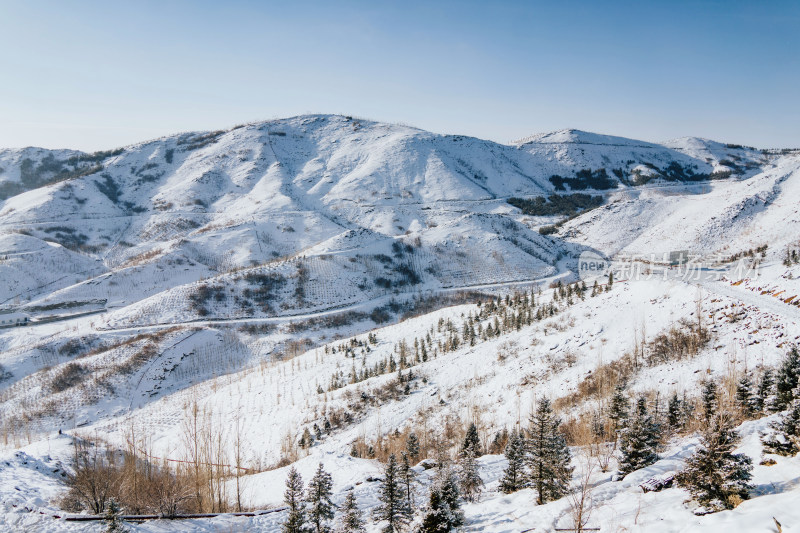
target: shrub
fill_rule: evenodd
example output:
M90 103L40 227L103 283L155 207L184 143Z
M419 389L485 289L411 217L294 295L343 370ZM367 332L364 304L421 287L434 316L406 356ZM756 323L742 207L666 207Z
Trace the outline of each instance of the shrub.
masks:
M710 340L710 336L707 330L690 326L684 322L671 328L667 332L659 334L648 345L648 364L654 365L675 360L681 360L691 355L697 354Z
M95 184L99 191L109 198L112 203L116 204L118 203L121 192L119 187L110 175L106 174L102 174L100 177L104 180L102 182L95 180Z
M10 372L9 373L1 363L0 365L0 383L1 383L9 379L13 376Z
M202 284L192 293L189 296L191 307L202 316L206 316L208 312L206 305L212 298L216 301L222 301L225 297L225 291L223 286L215 286Z
M602 190L616 188L616 182L608 176L605 168L601 168L594 171L590 169L583 169L575 173L575 178L563 177L559 175L553 175L548 179L554 186L556 190L565 191L564 185L568 186L573 190L584 190L589 189Z
M603 204L603 196L593 196L583 193L572 193L574 194L562 195L553 194L547 197L540 196L532 199L525 199L514 197L507 199L508 203L520 209L525 215L538 216L544 216L563 215L572 216L581 211L594 208Z
M136 352L126 361L116 366L117 371L123 374L130 374L136 371L155 356L158 352L156 344L149 343Z
M204 134L194 135L190 135L177 141L177 145L184 145L183 151L192 151L215 143L220 139L218 138L226 132L218 129L218 131L210 132Z
M389 312L387 312L383 307L379 307L374 309L369 315L371 320L377 324L382 324L391 320L392 316Z
M79 384L80 382L87 372L87 369L78 363L70 362L56 374L51 384L51 390L55 393L62 392Z
M136 514L153 513L166 517L173 517L180 513L203 511L194 504L191 489L194 481L189 468L174 470L165 465L154 465L132 447L129 451L121 452L101 448L101 443L91 443L77 438L74 443L73 473L67 476L68 493L61 501L61 507L69 511L77 512L85 509L97 515L108 509L112 501L118 502L125 510Z
M390 280L382 276L375 279L375 285L379 287L387 289L391 288L391 282Z
M55 159L54 154L48 154L37 165L30 159L24 159L20 166L20 176L22 184L29 188L33 188L95 173L103 169L102 165L97 163L106 157L103 156L113 152L97 152L96 154L77 156L64 161ZM80 163L90 163L84 165Z
M554 234L558 232L558 227L555 225L546 225L539 228L539 233L542 235L549 235Z
M397 266L395 270L398 275L399 273L400 279L395 284L399 286L410 285L415 285L421 283L421 278L416 272L410 264L402 264Z

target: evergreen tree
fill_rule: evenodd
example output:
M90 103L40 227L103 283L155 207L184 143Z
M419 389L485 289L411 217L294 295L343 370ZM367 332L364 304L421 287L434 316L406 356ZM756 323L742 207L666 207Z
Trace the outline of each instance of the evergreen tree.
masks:
M628 428L622 433L621 446L620 470L624 475L657 462L658 457L656 452L659 441L659 427L647 410L645 399L641 397L637 403L637 408Z
M750 417L754 412L754 397L753 384L749 373L746 371L737 384L735 399L736 403L743 415Z
M408 521L411 513L401 481L396 457L392 453L384 470L384 479L380 488L379 504L374 511L374 518L378 521L384 521L388 524L382 529L383 533L395 533L401 531Z
M456 477L451 468L447 467L440 470L430 490L429 502L424 512L422 523L418 531L422 533L446 533L454 530L464 524L464 516L460 508L458 487Z
M500 490L507 494L520 490L526 486L527 478L525 471L525 467L526 453L524 436L518 431L513 431L505 449L505 455L508 462L508 466L505 470L500 485Z
M306 426L299 442L300 447L303 448L309 447L313 445L314 439L311 433Z
M311 530L315 533L328 533L332 530L328 523L334 518L334 505L331 499L333 482L330 474L324 470L321 462L315 475L309 483L306 494L306 501L308 504L308 519L311 525Z
M366 533L365 524L362 511L358 508L356 498L353 490L351 488L348 492L342 507L342 515L337 533Z
M761 440L767 452L781 455L790 456L797 454L800 449L800 399L795 399L791 408L777 421L772 423L770 427L770 432L762 436Z
M106 532L111 533L122 533L127 531L127 528L125 528L124 523L121 517L122 511L116 499L112 498L109 501L103 516L107 524L106 528Z
M747 499L752 467L750 458L744 455L732 453L739 440L731 419L726 413L720 413L714 417L703 433L701 440L701 446L686 462L685 468L675 477L679 485L689 490L693 498L711 512L733 508L742 500Z
M715 381L709 379L705 382L702 393L703 416L707 424L709 423L717 411L718 405L718 401L717 386Z
M460 463L459 482L461 493L466 500L473 503L477 498L483 486L483 482L478 472L478 467L472 446L467 448L460 457Z
M602 414L599 410L593 410L591 413L591 427L592 433L596 438L600 442L606 442L608 433L606 425L605 420Z
M541 504L560 498L567 493L572 471L570 464L571 457L564 438L559 430L560 422L553 414L549 400L542 398L535 412L531 415L528 445L528 459L531 486L537 490L537 503Z
M409 464L408 455L404 451L402 454L402 459L400 463L399 474L401 482L404 488L407 503L413 510L414 502L412 487L416 474Z
M774 411L774 399L773 395L774 381L773 373L771 369L765 369L762 374L759 382L754 406L757 412L761 413L767 411Z
M489 449L489 453L493 454L497 454L503 452L508 442L509 437L508 430L504 428L503 430L496 433L493 439Z
M800 384L800 353L795 345L793 346L785 358L779 370L776 382L776 410L780 411L788 408L792 403L795 397L794 391Z
M612 429L616 435L622 428L629 415L629 401L624 392L624 388L618 385L615 390L611 400L611 405L609 411L609 418L612 422Z
M681 399L678 396L677 391L675 391L668 404L667 423L670 428L674 430L678 430L682 428L684 424L683 408Z
M407 438L406 445L406 449L409 457L412 461L416 461L419 456L420 452L420 446L418 438L414 432L411 432Z
M463 455L469 450L471 450L474 457L480 457L480 441L477 428L475 424L471 423L468 429L462 444L461 453Z
M286 520L282 526L282 533L306 533L308 530L306 524L306 514L305 503L303 499L303 483L302 478L295 468L291 467L286 482L286 490L284 494L284 501L288 508L288 512Z

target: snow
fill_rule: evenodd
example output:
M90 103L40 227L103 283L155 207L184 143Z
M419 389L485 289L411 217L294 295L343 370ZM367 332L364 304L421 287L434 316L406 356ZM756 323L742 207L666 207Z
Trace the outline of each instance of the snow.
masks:
M460 322L479 309L474 303L455 305L400 322L399 313L380 325L369 315L375 308L477 288L500 296L522 288L549 302L551 281L575 279L575 261L582 250L593 250L611 256L658 255L685 248L722 273L731 268L722 258L768 244L753 277L687 280L657 269L652 276L619 280L611 291L580 301L556 316L472 346L464 346L413 368L418 377L410 394L358 412L356 421L325 436L294 463L307 482L320 461L333 475L337 503L351 486L366 511L374 506L380 463L349 456L353 440L421 422L440 428L446 419L470 420L479 412L482 439L525 422L534 400L542 394L555 400L572 392L599 365L624 356L638 338L651 338L684 318L694 320L698 297L714 338L711 345L688 360L644 368L629 385L630 392L693 393L704 378L746 368L777 365L789 344L800 340L800 309L790 297L800 294L800 269L781 265L787 247L799 241L800 156L777 156L692 137L657 144L572 130L537 135L510 145L333 115L311 115L251 124L220 133L192 132L141 143L102 159L103 171L35 188L0 200L0 307L39 320L30 326L0 330L0 411L5 447L0 458L0 524L11 530L100 531L103 526L54 520L72 450L67 433L94 433L119 446L132 426L148 434L157 457L182 458L182 423L187 405L196 400L221 428L234 417L243 418L248 460L265 467L281 460L281 442L322 421L322 414L394 379L391 373L322 393L336 371L348 372L356 361L330 349L372 331L378 340L363 357L369 366L390 355L398 342L434 335L439 319ZM643 494L639 482L677 469L698 443L694 437L670 441L658 463L613 483L610 473L594 472L595 523L614 531L773 531L773 515L791 532L800 517L789 501L796 498L800 459L776 457L777 466L761 466L758 436L770 419L744 423L742 450L754 459L754 497L733 510L702 517L694 515L681 488ZM697 183L655 181L636 187L622 183L603 193L607 204L566 222L555 236L540 236L538 229L556 218L523 216L505 200L553 193L549 176L599 168L650 171L674 162L697 172L739 171L731 179ZM548 530L569 525L566 500L535 507L531 490L505 496L496 492L505 459L487 455L478 461L487 488L479 503L465 505L468 531ZM132 524L132 531L277 531L281 513L252 517ZM243 478L247 504L261 508L280 505L287 466ZM0 183L21 184L21 161L65 160L81 153L28 149L0 151ZM242 305L253 275L283 275L269 307ZM52 377L74 361L95 379L60 392L51 389ZM203 284L224 288L200 313L192 298ZM150 344L154 354L125 373L115 371ZM423 502L432 473L419 467L418 503ZM346 325L323 322L346 312L354 313ZM401 267L416 273L419 282L402 283ZM32 416L21 431L11 427L22 412ZM571 416L596 406L587 400L566 414Z

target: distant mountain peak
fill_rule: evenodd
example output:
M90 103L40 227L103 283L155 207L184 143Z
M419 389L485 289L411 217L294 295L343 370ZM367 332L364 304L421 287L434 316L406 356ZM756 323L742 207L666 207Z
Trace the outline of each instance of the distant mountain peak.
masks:
M511 144L519 146L533 144L583 144L613 146L629 146L652 147L657 146L653 143L617 136L601 134L570 128L545 133L535 134L515 141Z

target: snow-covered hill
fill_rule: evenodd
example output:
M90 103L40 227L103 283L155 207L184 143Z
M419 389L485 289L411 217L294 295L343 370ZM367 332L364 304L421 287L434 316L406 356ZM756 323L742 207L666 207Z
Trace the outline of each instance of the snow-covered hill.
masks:
M37 530L46 522L64 530L86 528L51 519L72 445L57 432L98 436L124 449L131 428L146 436L154 457L184 460L186 408L197 402L221 430L233 419L243 421L248 463L265 472L246 476L251 506L279 504L284 469L267 469L293 460L305 473L322 460L333 469L338 492L355 483L366 508L374 504L374 486L365 480L381 470L376 460L349 457L353 447L415 427L450 428L479 418L483 440L524 423L534 398L549 395L567 417L578 417L602 406L599 397L574 399L592 375L658 334L699 318L709 324L712 342L690 358L650 365L630 377L629 393L696 394L702 379L775 366L800 335L798 264L782 261L800 243L800 157L688 137L660 144L571 130L536 135L509 145L335 115L312 115L245 125L224 131L185 133L96 154L30 148L0 152L0 315L25 313L32 325L0 330L0 428L8 451L0 468L3 494L0 524ZM489 490L480 504L467 506L468 530L503 531L560 526L564 501L519 513L523 495L505 496L494 490L504 459L487 455L481 462ZM684 497L677 488L643 512L634 482L615 483L596 475L608 516L625 528L671 531L733 519L695 517L688 511L659 525L666 508ZM577 259L583 251L636 260L648 275L622 273L612 291L558 301L551 287L577 279ZM757 515L794 492L792 481L778 479L777 468L759 468L760 492L751 505ZM520 209L507 202L560 195L567 204L576 192L598 196L600 205L584 211ZM674 250L686 250L719 280L685 278L656 264ZM396 372L382 371L406 349L417 356L408 392L395 391ZM539 316L520 314L517 300L491 315L484 302L523 291L537 302ZM697 443L690 435L672 439L656 472L675 467ZM295 449L302 433L333 414L339 417L333 428L307 451ZM237 529L240 523L221 518L172 528ZM760 454L755 435L763 421L744 424L747 453ZM277 517L241 522L245 526L276 532ZM740 280L731 271L742 256L748 263L748 279ZM503 323L503 334L465 337L470 327L496 332ZM796 459L785 459L786 468L797 470Z
M174 287L219 273L315 254L360 254L358 246L345 242L354 231L375 236L370 246L382 255L392 242L416 244L413 262L401 265L417 289L509 282L552 274L556 256L568 253L570 246L559 239L541 238L535 230L548 219L532 219L520 226L516 210L505 203L510 196L531 197L561 190L594 188L643 194L635 184L676 184L714 177L746 178L767 165L770 158L752 149L732 148L699 139L685 139L661 145L570 130L537 136L512 146L459 136L436 135L412 128L337 116L306 116L242 126L226 131L182 134L98 154L30 149L2 152L0 182L16 190L30 189L0 203L0 235L23 235L59 245L79 255L63 260L64 269L38 264L35 280L16 281L3 288L2 301L30 302L33 307L74 304L87 292L106 293L112 305L129 305ZM348 258L357 263L360 288L375 284L374 269L360 258ZM63 271L102 277L79 285ZM447 265L466 264L479 276L450 271ZM0 270L26 268L18 262L0 264ZM97 268L87 269L86 261L95 261ZM20 278L15 269L7 279ZM494 215L494 221L474 215ZM478 257L463 257L479 249Z

